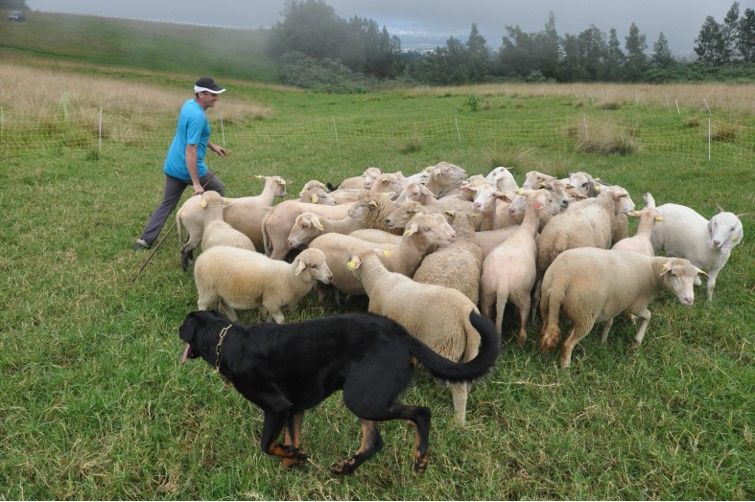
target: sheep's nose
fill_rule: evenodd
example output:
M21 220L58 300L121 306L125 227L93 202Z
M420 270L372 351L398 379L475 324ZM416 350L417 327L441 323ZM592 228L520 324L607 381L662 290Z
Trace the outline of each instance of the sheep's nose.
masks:
M685 305L689 306L693 305L694 301L694 296L684 296L682 299L682 303Z
M474 209L479 210L481 209L482 205L480 203L476 202L473 205Z
M561 201L561 205L564 209L568 208L569 204L569 201L565 199Z
M722 247L721 246L721 242L718 240L714 240L713 243L716 248Z

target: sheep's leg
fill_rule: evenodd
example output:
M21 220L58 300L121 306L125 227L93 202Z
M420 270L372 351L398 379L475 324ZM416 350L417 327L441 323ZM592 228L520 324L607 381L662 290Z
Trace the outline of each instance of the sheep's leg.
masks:
M454 410L454 419L459 425L464 426L465 422L466 408L468 392L469 387L467 382L459 382L457 383L450 383L449 386L451 391Z
M219 299L219 297L213 293L199 290L197 305L197 310L209 310L211 306L217 303Z
M517 295L520 297L513 300L519 312L520 329L517 338L518 345L524 345L527 339L526 327L530 311L530 306L531 298L527 291L524 295Z
M219 304L219 309L229 320L233 321L237 321L238 317L236 312L234 308L232 307L226 302L221 298Z
M479 300L480 304L480 309L483 316L494 322L494 319L492 313L492 307L495 300L495 292L490 292L485 289L482 289Z
M270 307L266 307L269 313L269 317L271 317L274 322L278 324L284 324L285 319L279 307L268 306Z
M707 301L711 301L713 296L713 292L716 284L716 279L720 269L718 270L713 269L708 272L708 277L706 283L706 287ZM699 276L696 277L699 279Z
M536 281L534 288L532 292L532 305L531 317L534 322L537 318L537 308L540 303L541 290L542 282L542 278ZM543 306L540 304L541 316L544 323L547 315L547 310L543 314Z
M601 336L601 340L602 344L607 342L608 335L614 321L614 318L611 318L605 322L603 328Z
M637 313L638 317L642 318L642 322L639 329L636 334L633 342L631 346L632 350L638 348L642 342L649 323L651 317L651 313L647 308L642 311Z
M587 322L575 323L568 337L563 343L561 354L561 368L566 368L570 366L571 362L571 356L576 344L590 332L594 325L594 319Z
M499 290L496 294L497 299L496 304L496 313L495 326L500 338L502 335L502 326L505 309L508 299L508 291L501 291Z

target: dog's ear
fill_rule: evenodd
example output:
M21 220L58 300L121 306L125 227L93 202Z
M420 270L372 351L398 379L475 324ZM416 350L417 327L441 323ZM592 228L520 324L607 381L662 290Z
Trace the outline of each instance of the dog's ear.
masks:
M182 340L187 343L192 343L196 329L199 324L198 315L201 312L192 312L187 315L182 324L179 330L179 335Z

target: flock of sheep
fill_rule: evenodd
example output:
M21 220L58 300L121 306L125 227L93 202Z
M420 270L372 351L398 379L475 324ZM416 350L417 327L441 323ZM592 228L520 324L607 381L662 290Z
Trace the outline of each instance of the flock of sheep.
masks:
M521 188L507 168L498 167L487 175L468 176L463 168L443 161L409 177L370 167L361 176L345 179L335 190L316 180L306 183L298 198L274 204L275 197L286 197L286 181L277 176L263 177L265 185L261 195L229 199L210 191L188 199L176 214L180 241L183 226L190 236L181 249L182 265L187 269L200 242L203 252L193 263L199 310L217 307L235 321L236 310L257 308L277 323L284 323L283 307L294 305L318 283L333 285L337 293L368 295L370 311L393 319L441 355L455 361L468 361L477 355L480 339L467 317L474 308L493 320L500 334L506 303L515 305L519 318L518 343L527 341L527 320L539 304L542 323L539 346L543 352L555 348L561 340L560 317L568 318L571 328L561 347L561 367L569 367L574 346L600 321L605 342L614 318L623 313L642 319L632 347L640 346L650 321L649 303L662 288L671 291L683 305L692 305L701 274L707 278L707 297L711 300L717 276L727 261L731 251L744 237L739 216L722 210L709 221L689 207L676 204L657 205L649 192L644 195L645 207L638 212L626 189L606 184L582 171L562 180L536 171L528 172ZM464 423L468 383L450 385L457 422ZM627 237L628 216L640 217L636 235ZM290 263L284 259L305 247ZM318 285L320 300L328 290ZM669 257L655 256L662 249Z

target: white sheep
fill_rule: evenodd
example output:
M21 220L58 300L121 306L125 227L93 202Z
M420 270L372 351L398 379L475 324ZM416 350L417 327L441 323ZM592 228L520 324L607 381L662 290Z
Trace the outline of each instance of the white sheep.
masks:
M251 240L245 235L232 227L223 220L223 208L230 203L215 191L206 191L201 196L200 207L207 212L204 223L205 224L202 235L201 247L203 251L215 246L225 245L255 251L255 248ZM181 262L185 271L188 267L188 263Z
M463 211L449 211L446 216L451 219L450 223L456 234L456 239L451 243L431 253L424 258L414 274L413 279L419 283L436 284L457 289L470 299L475 305L478 304L480 276L483 256L481 247L474 239L475 232L474 223L469 214Z
M547 174L542 173L538 171L533 170L526 173L524 182L521 186L521 188L532 189L537 189L544 188L545 182L556 179L555 177Z
M634 236L622 239L614 244L612 249L626 251L638 252L647 256L651 256L655 255L651 241L651 236L655 222L659 222L663 219L657 211L654 199L650 193L645 193L643 197L646 205L641 211L631 211L626 214L639 218L638 228Z
M369 312L383 315L401 324L410 334L423 342L436 352L453 361L469 361L478 354L481 336L470 323L469 318L472 311L478 312L477 307L463 294L455 289L433 284L422 284L400 274L388 271L374 251L369 249L349 256L347 266L361 282L369 298ZM454 419L464 426L469 383L450 384L454 410Z
M311 180L307 182L299 193L298 201L308 203L330 205L335 205L338 203L328 191L327 186L318 180Z
M261 228L261 222L272 205L275 197L282 197L286 195L286 181L278 176L256 176L260 179L264 179L264 188L260 195L247 197L229 198L230 204L225 207L223 213L223 219L233 227L248 236L252 241L256 249L263 249L263 240ZM182 239L181 230L182 225L186 228L189 234L188 240L181 248L182 262L190 260L194 249L202 240L205 212L199 207L202 199L195 196L189 198L176 213L176 224L180 243Z
M439 198L458 188L461 184L463 180L467 178L467 173L463 168L446 162L441 162L428 169L430 177L426 184L427 188Z
M624 312L638 316L642 321L631 348L637 348L642 343L652 313L646 308L659 291L664 288L672 291L683 305L690 306L694 303L693 284L698 275L706 273L685 259L647 256L633 252L587 248L568 250L560 254L548 269L543 279L540 306L543 326L540 337L540 347L543 352L554 349L560 340L559 318L562 313L572 324L572 328L562 347L560 358L561 368L570 366L572 352L577 343L592 330L595 323L605 322L602 339L606 338L615 316Z
M291 249L286 242L297 217L304 212L311 212L319 216L336 219L345 218L353 203L341 204L334 206L329 206L318 204L304 203L288 199L273 207L262 220L262 227L263 243L265 254L275 259L284 259Z
M651 238L654 251L664 250L668 255L686 258L697 266L706 271L708 275L706 289L707 299L712 300L713 293L718 275L729 259L732 249L743 240L743 226L737 214L721 210L708 221L693 209L682 205L667 203L656 208L663 220L655 225Z
M338 233L346 235L359 229L364 229L367 225L364 219L347 217L342 219L332 219L318 216L313 213L301 213L296 219L287 240L288 247L292 249L307 245L315 238L320 235L327 233Z
M511 301L518 309L520 324L517 340L520 345L525 343L527 337L526 326L531 305L531 292L537 277L536 269L537 249L535 239L542 214L555 214L561 209L555 194L547 190L537 190L529 195L523 221L516 232L490 252L485 258L482 268L482 277L480 283L480 303L482 314L494 321L499 334L501 334L504 311L507 302ZM493 319L493 307L495 303L496 315Z
M341 189L370 189L375 178L382 174L382 170L376 167L368 167L363 173L362 175L345 179L337 187Z
M501 192L516 192L519 188L514 176L510 173L509 168L501 166L492 170L485 178L495 186Z
M442 215L419 215L409 223L398 246L383 245L386 251L386 256L380 257L389 269L407 276L412 276L416 270L424 256L434 248L448 244L453 241L455 234ZM375 243L348 236L332 233L328 233L315 238L309 245L309 249L319 249L325 253L328 265L333 272L333 286L339 290L348 294L365 294L361 284L346 267L349 253L373 248Z
M229 319L237 320L235 309L265 308L269 317L279 324L285 322L281 309L286 306L293 306L312 289L316 280L328 284L332 278L332 273L327 266L324 254L319 250L307 249L297 256L291 264L278 260L274 260L256 252L225 246L218 246L210 249L201 254L195 263L194 274L198 295L197 310L206 310L218 303Z

